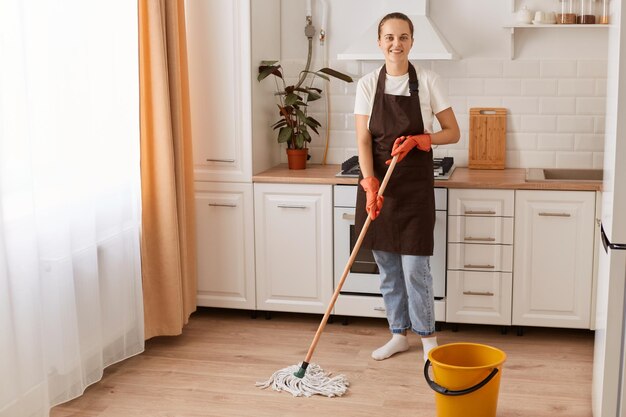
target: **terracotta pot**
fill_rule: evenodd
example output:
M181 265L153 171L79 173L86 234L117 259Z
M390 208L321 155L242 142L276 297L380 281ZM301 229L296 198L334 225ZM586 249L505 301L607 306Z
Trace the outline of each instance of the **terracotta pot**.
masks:
M297 170L298 169L306 169L306 164L308 153L308 149L286 149L288 160L288 165L289 169Z

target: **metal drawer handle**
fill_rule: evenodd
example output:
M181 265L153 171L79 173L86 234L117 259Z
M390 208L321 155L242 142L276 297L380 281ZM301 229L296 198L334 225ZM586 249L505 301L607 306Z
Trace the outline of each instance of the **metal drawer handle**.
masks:
M485 241L492 242L496 240L495 238L487 237L484 238L480 237L475 237L467 236L469 237L465 237L464 240L469 241Z
M279 208L296 209L306 209L307 207L308 206L300 205L291 205L279 204L278 206Z
M485 211L477 210L468 210L470 211L465 211L465 213L463 214L470 215L495 215L496 213L495 211L489 210L483 210Z
M212 207L237 207L237 205L235 204L230 204L212 203L207 204Z
M485 296L494 296L495 294L491 292L482 292L468 291L464 291L463 294L466 295Z
M384 312L387 310L383 307L374 307L375 312L376 311Z
M217 159L207 158L206 161L209 162L220 162L231 163L235 162L235 159Z
M559 217L571 217L571 214L567 213L553 213L545 212L541 212L540 211L539 216Z
M355 215L353 214L343 213L342 215L342 219L347 220L355 220Z
M487 264L485 265L477 265L467 264L463 266L465 267L463 268L476 268L489 269L493 269L496 268L492 265Z

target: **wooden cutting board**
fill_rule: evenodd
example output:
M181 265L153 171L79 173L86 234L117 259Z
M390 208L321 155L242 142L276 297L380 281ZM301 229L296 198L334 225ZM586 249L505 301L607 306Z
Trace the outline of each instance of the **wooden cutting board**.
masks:
M505 165L506 119L507 109L503 108L470 108L469 137L469 156L468 167L471 169L504 169Z

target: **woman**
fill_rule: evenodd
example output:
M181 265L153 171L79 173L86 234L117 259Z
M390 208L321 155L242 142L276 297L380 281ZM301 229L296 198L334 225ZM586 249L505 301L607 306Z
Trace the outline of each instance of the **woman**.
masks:
M436 346L433 288L429 262L433 252L433 235L435 218L433 165L431 145L454 143L459 140L460 134L455 115L447 100L437 74L413 65L407 59L413 44L413 24L407 16L401 13L391 13L382 18L378 27L378 44L385 57L385 65L361 78L358 83L355 104L355 118L361 176L357 199L356 229L359 234L368 214L373 219L361 247L372 249L381 277L380 288L385 304L392 337L387 343L372 353L373 359L382 360L409 348L406 333L409 329L421 336L424 359L427 359L428 351ZM398 155L398 162L383 196L378 197L378 190L392 155ZM433 133L433 117L438 120L442 130Z

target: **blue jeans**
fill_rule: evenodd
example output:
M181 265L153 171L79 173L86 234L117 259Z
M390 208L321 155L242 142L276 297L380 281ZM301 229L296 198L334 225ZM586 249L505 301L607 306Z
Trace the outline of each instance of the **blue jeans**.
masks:
M433 282L430 270L430 258L426 256L420 256L404 255L382 251L372 250L373 254L380 271L381 278L380 289L384 300L388 322L392 333L399 334L403 333L408 329L422 336L427 336L435 333Z

